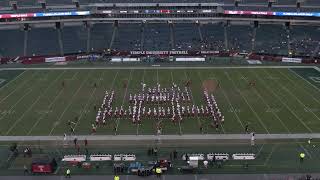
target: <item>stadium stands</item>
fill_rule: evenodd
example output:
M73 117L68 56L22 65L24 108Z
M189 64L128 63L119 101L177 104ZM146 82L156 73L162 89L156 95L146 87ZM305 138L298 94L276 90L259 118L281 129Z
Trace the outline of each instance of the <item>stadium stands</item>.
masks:
M0 35L1 33L0 40L0 58L1 56L6 57L13 57L19 55L23 55L24 34L20 29L11 29L9 30L0 30Z
M299 55L309 55L309 56L313 54L316 47L320 41L320 39L319 35L320 31L318 27L312 27L314 26L309 27L301 26L293 26L291 30L291 46L293 50L293 53Z
M173 3L171 2L180 3L193 3L196 1L192 0L174 0L176 1L169 0L133 0L127 1L129 0L79 0L80 4L99 3L129 3L127 2L134 3ZM47 5L71 5L73 4L72 0L46 0ZM39 6L38 0L16 0L19 6ZM268 1L266 0L243 0L239 3L242 4L247 4L266 5L267 7ZM215 1L209 0L198 0L197 3L207 3L209 2L229 4L234 4L234 0L213 0ZM274 4L283 5L296 5L296 0L279 0ZM303 5L320 5L320 1L318 0L305 0L307 1L301 4ZM9 4L10 0L1 0L0 2L0 6L9 6Z
M177 50L186 50L199 49L201 41L199 31L195 24L189 24L191 23L186 24L184 23L174 24L175 36L175 43L176 41L175 48Z
M91 31L91 39L90 46L92 51L102 50L108 48L110 44L111 39L113 30L113 25L110 23L96 23L98 24L93 24Z
M57 30L51 27L47 27L49 28L32 28L32 29L28 34L28 42L27 55L52 55L59 54L60 50L59 51L59 46Z
M255 51L258 52L265 53L280 54L284 55L288 54L288 52L287 35L283 25L272 25L262 24L257 30L255 41L256 42Z
M228 28L228 33L229 49L232 50L243 52L250 52L250 51L252 47L252 27L251 27L248 25L233 25Z
M129 24L119 24L118 30L115 36L115 39L113 43L112 49L121 50L140 50L141 46L141 25L139 24L127 23Z
M224 33L223 28L221 24L203 24L201 28L202 34L204 38L203 41L202 45L202 49L207 50L225 50L224 39Z
M147 23L145 27L145 33L144 31L145 37L144 46L144 50L168 50L170 49L169 45L170 41L170 32L169 27L167 24L163 23Z
M80 52L84 52L86 51L87 35L87 30L82 26L71 26L69 27L64 27L62 30L62 36L64 51L64 53L71 53Z

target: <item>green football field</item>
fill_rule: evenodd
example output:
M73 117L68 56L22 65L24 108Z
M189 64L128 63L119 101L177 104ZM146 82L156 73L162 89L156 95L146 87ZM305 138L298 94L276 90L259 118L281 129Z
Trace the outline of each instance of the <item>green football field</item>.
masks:
M219 82L219 86L214 92L218 104L226 120L218 131L210 126L212 120L208 118L184 118L181 123L174 124L168 119L163 119L163 134L200 134L199 126L204 126L204 133L244 133L244 126L248 124L250 131L266 134L279 133L320 133L320 72L312 68L224 68L192 69L119 69L53 69L47 70L43 69L25 70L0 70L0 135L60 135L71 132L67 121L73 121L77 116L78 120L74 124L76 134L90 135L91 125L94 121L97 113L93 106L100 106L106 90L115 90L114 108L122 105L127 108L129 95L140 91L142 82L149 86L154 86L158 83L163 87L170 88L173 82L184 88L185 82L190 81L190 90L192 94L192 104L205 105L203 98L203 82L212 80ZM115 125L117 128L117 134L155 134L156 130L157 119L142 119L142 125L133 124L129 119L114 118L108 121L106 126L98 127L96 134L113 134ZM253 81L257 82L255 86L247 85ZM64 80L66 87L61 87ZM93 87L96 82L97 88Z

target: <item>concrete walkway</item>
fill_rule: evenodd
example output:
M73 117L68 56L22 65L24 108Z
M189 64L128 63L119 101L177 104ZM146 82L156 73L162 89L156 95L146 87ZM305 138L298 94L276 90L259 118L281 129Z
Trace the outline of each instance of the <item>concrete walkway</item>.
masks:
M120 180L177 180L297 180L302 177L305 177L305 174L200 174L202 175L194 174L188 175L162 175L161 179L154 176L145 177L133 176L128 175L120 176ZM70 178L66 178L62 176L0 176L0 180L66 180L64 179L73 180L109 180L113 180L113 176L97 176L91 175L93 176L73 176ZM320 177L320 174L310 174L316 178Z
M83 139L98 141L145 141L168 140L225 140L251 140L251 134L208 134L204 135L194 134L190 134L188 135L162 135L158 136L150 135L116 135L118 136L110 135L81 135L77 136L77 140L85 140ZM306 139L311 138L316 139L320 138L320 133L310 133L308 134L256 134L255 137L256 140L278 140L284 139L282 140L289 139ZM63 136L0 136L0 141L57 141L63 141ZM71 137L67 138L70 140ZM72 135L72 140L74 137Z

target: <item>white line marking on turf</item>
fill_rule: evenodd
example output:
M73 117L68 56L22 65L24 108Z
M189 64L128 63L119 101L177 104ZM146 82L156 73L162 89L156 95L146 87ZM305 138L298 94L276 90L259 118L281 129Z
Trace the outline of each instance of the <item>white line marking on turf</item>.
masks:
M201 84L203 82L199 71L197 71L197 75L200 81ZM220 126L221 125L222 132L225 134L227 132L225 132L223 124L221 122ZM193 100L193 96L191 96L192 98ZM191 91L191 90L190 89L190 91ZM201 93L202 93L202 92L201 91ZM205 103L205 102L204 101L204 103ZM220 108L221 108L221 107L220 106Z
M85 105L85 106L80 113L79 119L78 120L75 124L73 128L74 130L75 133L76 128L80 122L81 119L83 115L87 109L87 107L89 104L91 100L97 89L97 87L94 87L90 95L90 96L87 101ZM101 80L101 76L102 78L105 72L104 70L99 76L98 81L99 83Z
M50 82L50 83L44 91L41 91L41 92L37 98L29 107L11 126L7 131L6 134L7 136L17 124L18 123L21 121L26 114L28 112L32 109L35 104L39 101L42 96L46 94L47 90L49 90L49 89L54 83L55 82L60 78L63 73L61 73L55 80Z
M303 122L291 108L279 98L279 97L273 90L273 89L268 86L259 76L255 71L251 71L255 74L256 78L260 80L266 88L267 89L273 94L273 96L277 98L279 102L281 102L295 117L309 132L313 133L313 131Z
M285 124L280 118L274 111L270 111L279 121L283 127L287 130L287 132L291 134L290 130L289 129ZM271 109L270 105L268 104L262 96L257 90L255 87L253 91L256 93L256 94L262 101L267 107L269 109ZM239 72L241 76L243 75L240 71L236 71ZM248 82L247 78L246 81L247 82Z
M293 94L292 93L292 92L285 87L285 86L280 83L277 82L278 81L274 81L276 82L279 84L280 84L280 87L286 91L300 103L300 105L304 106L304 108L307 108L307 106L302 102L301 101L298 97ZM312 111L309 111L317 118L320 122L320 118ZM268 73L265 69L264 71L269 75L270 75L269 72Z
M41 115L29 130L27 134L28 135L30 135L33 130L39 123L42 118L43 120L43 118L45 115L45 113ZM55 102L62 93L63 92L63 88L61 88L61 89L57 95L55 97L53 101L51 101L51 102L47 108L47 109L51 109L51 108ZM65 71L61 74L63 74L67 71ZM77 74L76 72L75 74Z
M229 98L224 91L222 87L221 83L219 83L220 89L223 94L229 105L232 109L235 109L231 103L231 102ZM237 111L231 111L235 114L236 118L242 127L244 131L245 128L241 120L238 115L239 111L237 114ZM212 74L214 73L209 73Z
M127 82L125 92L123 97L121 106L123 106L124 103L126 98L129 86L132 76L132 68L130 71L128 83ZM120 118L118 118L114 121L116 121L116 134L118 132L118 128L120 123Z
M52 135L52 134L54 130L58 125L58 124L61 120L66 111L67 111L72 103L74 98L78 93L85 83L89 79L90 75L90 74L89 72L87 76L85 81L84 79L81 84L77 90L76 89L76 93L75 91L72 96L69 100L69 104L66 107L62 113L59 117L57 121L55 122L57 123L54 123L49 134L49 136Z
M291 69L288 69L288 70L304 81L306 82L314 88L320 92L320 89L313 84L307 80ZM320 103L320 101L317 100L312 94L307 92L310 96L312 96L313 99L319 103ZM294 84L295 84L294 81L287 76L285 75L288 80ZM305 92L304 88L300 88L303 89ZM295 86L297 86L296 84ZM298 87L300 87L299 85Z
M24 95L19 98L17 102L16 100L16 103L12 106L11 107L9 110L9 111L13 111L12 110L16 105L20 103L21 100L31 92L32 92L32 89L30 88L28 88L24 94ZM6 115L5 115L1 117L0 120L1 121Z
M190 95L192 100L192 104L193 104L197 107L195 100L194 102L192 91L190 87L188 87L189 91L190 91ZM197 115L198 125L199 127L202 123L202 122L198 116ZM188 72L184 71L185 80L188 81L188 78L187 73Z
M31 77L29 77L31 78L25 81L19 85L12 91L6 96L0 100L0 104L9 97L15 92L25 85L26 84L31 80L34 78L35 74L36 74L38 73L33 73Z
M243 96L241 91L236 85L233 80L230 76L228 72L225 72L225 76L231 81L233 85L237 90L240 95L245 101L248 106L255 115L264 129L265 129L268 134L270 134L268 130L263 122L260 117L249 103L245 97L246 96Z
M314 65L314 69L318 71L319 72L320 72L320 68L315 66Z
M139 123L136 123L136 127L137 125L136 130L136 135L139 135ZM142 82L144 85L145 81L145 69L143 71Z
M266 160L263 165L266 166L270 160L277 146L278 145L273 145L271 150L267 158L266 159Z
M9 84L15 81L21 77L22 77L22 75L26 72L28 72L26 70L21 73L15 78L11 80L3 86L1 88L0 86L0 91L9 85L11 85Z
M182 129L180 121L178 121L179 128L179 132L181 136L182 134ZM173 77L172 70L170 70L172 83L174 83L174 78Z

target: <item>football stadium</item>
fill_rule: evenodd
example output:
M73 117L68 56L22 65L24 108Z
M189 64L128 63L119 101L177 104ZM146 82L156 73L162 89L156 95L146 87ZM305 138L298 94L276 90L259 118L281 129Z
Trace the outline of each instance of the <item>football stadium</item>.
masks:
M30 180L93 179L136 180L141 179L196 180L223 179L264 180L319 179L320 123L320 0L314 0L93 0L1 0L0 5L0 180Z

